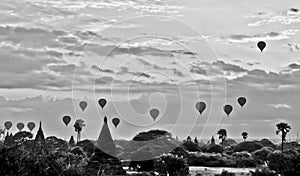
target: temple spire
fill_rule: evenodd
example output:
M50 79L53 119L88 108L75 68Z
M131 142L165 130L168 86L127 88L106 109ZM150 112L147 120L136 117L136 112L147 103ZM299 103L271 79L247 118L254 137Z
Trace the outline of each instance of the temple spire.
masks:
M110 155L114 156L116 152L116 147L111 135L111 133L107 122L107 118L105 115L104 120L104 122L99 136L97 142L96 147L106 153Z
M107 117L105 115L104 119L104 123L107 124Z
M44 131L43 133L42 127L42 123L40 120L39 128L35 138L34 143L33 151L38 154L43 154L47 153L45 142Z

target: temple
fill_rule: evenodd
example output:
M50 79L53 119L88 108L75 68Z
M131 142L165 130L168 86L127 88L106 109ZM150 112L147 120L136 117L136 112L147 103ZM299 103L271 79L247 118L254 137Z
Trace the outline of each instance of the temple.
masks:
M215 145L215 141L214 136L212 136L210 144L213 145Z
M116 146L112 138L111 133L109 127L107 123L107 117L104 117L104 122L97 141L95 145L94 152L91 158L90 159L89 165L95 168L99 168L98 173L100 172L109 175L125 175L126 173L123 169L121 163L118 158L114 157L116 156Z
M34 140L33 151L35 154L42 155L48 153L47 149L46 148L46 143L43 130L42 129L42 122L40 122L38 131Z

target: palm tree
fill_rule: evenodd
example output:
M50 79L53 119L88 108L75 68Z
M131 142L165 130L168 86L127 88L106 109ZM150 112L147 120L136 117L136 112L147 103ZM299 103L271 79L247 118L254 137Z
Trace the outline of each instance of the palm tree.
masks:
M227 136L227 132L226 129L221 129L216 133L219 135L219 139L223 140L222 141L221 143L223 148L224 148L224 140L225 140Z
M81 137L81 133L82 129L85 125L83 120L82 119L78 119L78 121L77 119L74 125L75 131L76 133L77 131L77 143L80 141Z
M276 123L277 129L276 134L279 135L277 134L281 133L281 137L282 141L281 146L282 154L283 152L283 145L284 141L286 141L286 139L285 139L287 134L290 130L291 128L287 123L281 122L277 124Z
M244 141L246 141L246 140L248 137L248 133L247 132L243 132L242 135Z

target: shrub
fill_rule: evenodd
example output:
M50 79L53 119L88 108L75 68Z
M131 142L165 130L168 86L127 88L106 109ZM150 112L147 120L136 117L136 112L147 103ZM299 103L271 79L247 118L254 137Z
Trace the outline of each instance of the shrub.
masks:
M236 145L233 150L236 152L246 151L251 152L255 151L262 148L263 147L262 144L258 143L260 142L252 141L244 141L246 142L242 142Z
M177 157L171 154L167 154L169 155L163 155L160 159L156 160L155 164L155 169L160 175L164 176L168 174L170 175L168 176L185 176L189 175L189 167L187 164L186 160L180 157Z
M268 164L270 169L276 171L276 173L281 174L285 176L287 176L300 175L300 156L298 152L294 151L287 151L287 152L282 154L281 152L277 151L274 152L270 154L269 154L267 158L269 163Z
M214 176L235 176L235 173L232 173L225 170L223 170L221 174L217 174Z
M223 153L223 151L224 151L222 146L218 145L212 145L208 148L207 152L210 153Z
M262 164L267 161L267 158L269 154L273 152L273 149L268 147L264 147L258 150L254 151L252 155L255 160L260 164Z
M250 174L253 176L276 176L277 174L273 171L271 170L267 167L258 167L260 168L256 168L254 172L252 171L250 171Z
M188 156L188 152L182 147L181 146L177 147L170 152L171 154L176 155L180 157L181 157L181 156L185 158Z
M264 138L265 139L263 139L260 141L258 142L264 146L262 147L270 147L274 149L276 148L276 145L274 144L269 140Z
M187 141L182 144L182 145L184 148L185 149L188 151L192 152L201 151L201 150L198 144L195 143L191 141Z

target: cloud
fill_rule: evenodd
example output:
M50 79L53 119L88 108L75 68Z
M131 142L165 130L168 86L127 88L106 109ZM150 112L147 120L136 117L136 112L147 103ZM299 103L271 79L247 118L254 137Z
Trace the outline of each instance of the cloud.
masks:
M296 70L300 69L300 64L292 63L293 64L289 64L288 67L291 69L298 69Z
M297 34L299 30L297 29L287 29L289 30L285 30L278 32L272 32L261 34L249 35L239 34L231 35L226 37L222 37L221 40L233 43L241 43L256 42L261 40L265 41L266 40L279 40L286 39L290 38L290 36Z
M33 112L35 110L33 108L29 108L19 107L6 107L5 109L9 111L13 114L18 115L16 114L21 114L29 112Z
M256 65L260 65L260 63L258 62L248 62L247 65L252 66Z
M182 72L175 68L173 68L173 74L179 77L184 77L184 74Z
M191 73L195 73L201 75L205 75L206 77L207 73L206 69L198 66L193 65L191 69L190 70Z
M283 12L276 12L272 14L267 16L266 19L260 20L257 21L252 23L248 24L248 26L256 27L260 26L267 25L274 23L287 24L299 23L300 21L300 15L299 10L295 8L292 8L288 10ZM251 17L257 17L255 15Z
M233 62L238 63L242 63L242 61L237 59L234 59Z
M244 72L248 71L240 66L235 65L226 63L223 61L220 60L212 63L213 66L217 66L224 71L234 72L236 73Z
M97 71L107 73L114 73L114 71L110 69L103 69L95 65L94 66L93 64L91 68Z
M285 46L291 51L294 52L295 51L299 51L300 49L300 44L298 43L290 43Z
M284 104L270 104L268 105L277 109L289 109L292 107L290 105Z

